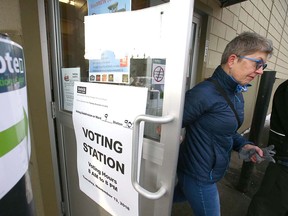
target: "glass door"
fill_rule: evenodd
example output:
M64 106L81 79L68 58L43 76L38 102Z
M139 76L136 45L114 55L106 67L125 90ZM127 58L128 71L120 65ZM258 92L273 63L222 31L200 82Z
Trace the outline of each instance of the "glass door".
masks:
M77 166L77 146L72 118L73 94L73 81L92 82L108 85L134 86L140 88L144 87L148 88L146 111L145 115L137 117L134 122L133 141L133 146L139 146L139 135L138 126L141 122L145 122L143 141L143 149L135 149L133 158L132 165L137 161L138 151L142 151L140 168L134 165L130 183L139 194L139 215L170 215L171 211L181 129L183 103L189 62L189 51L193 14L194 1L186 0L181 1L173 0L165 3L157 1L132 1L131 6L136 18L140 20L135 26L128 26L127 32L134 28L133 35L137 29L148 37L139 36L142 41L131 38L131 44L135 43L137 48L132 53L131 48L127 58L121 58L120 63L126 66L128 72L124 71L120 79L118 74L108 71L98 70L99 61L89 58L89 47L85 46L88 35L85 25L85 18L89 13L89 1L80 0L60 1L47 1L48 20L49 24L48 31L49 35L53 89L55 101L57 136L59 155L60 172L63 198L63 213L70 216L111 215L79 189ZM127 5L111 4L109 12L122 12L127 10ZM155 22L159 23L159 29L150 23L140 23L149 18L142 14L150 14L155 15ZM154 32L163 40L152 41ZM120 35L126 32L118 32L112 36L119 40ZM106 58L110 53L99 53ZM104 31L99 23L99 32ZM145 30L143 30L140 26L145 26ZM98 4L103 1L94 1ZM95 36L101 37L100 33ZM103 41L102 45L108 41Z

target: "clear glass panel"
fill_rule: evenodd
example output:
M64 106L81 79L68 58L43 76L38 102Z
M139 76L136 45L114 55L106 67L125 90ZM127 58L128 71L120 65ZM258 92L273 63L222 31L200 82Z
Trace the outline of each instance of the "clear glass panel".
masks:
M88 82L91 78L89 78L89 61L84 58L85 52L84 19L84 17L88 15L88 10L87 1L83 0L59 0L60 16L62 59L62 67L59 76L60 83L62 91L61 108L65 111L71 112L73 105L73 85L74 81ZM165 59L137 58L130 58L129 80L127 76L127 85L147 87L149 91L148 96L146 114L161 116L162 114L162 109L164 90L164 83ZM131 4L132 10L136 10L154 6L168 2L169 1L155 0L134 0ZM159 140L159 136L156 125L147 123L145 129L145 137L156 140ZM105 75L99 75L95 77L94 82L107 82L111 78L111 74L107 74ZM123 75L122 80L125 79Z
M84 16L88 15L87 2L85 1L78 0L76 1L70 1L74 4L59 2L60 10L60 16L61 36L62 58L62 68L72 68L79 67L81 74L81 81L88 81L88 61L84 57L85 50L84 29Z
M164 89L164 75L166 60L164 59L152 59L149 58L145 59L130 59L130 75L131 85L136 86L142 86L148 88L148 94L147 101L146 114L156 116L162 116L163 101ZM159 141L160 137L159 134L160 134L157 130L158 125L146 122L144 132L144 137Z
M196 33L196 27L197 27L196 23L193 22L192 24L192 28L191 35L192 33L191 43L192 41L191 47L192 53L191 51L189 62L190 60L189 65L189 70L186 76L186 91L190 89L192 86L193 81L192 78L192 72L193 72L192 70L194 54L193 50L195 49Z
M86 0L59 0L60 14L61 39L62 55L62 68L69 68L80 67L81 77L81 81L88 81L89 65L88 61L84 58L85 50L84 22L84 17L88 15L88 9ZM169 0L133 0L131 4L132 10L136 10L145 8L169 2Z

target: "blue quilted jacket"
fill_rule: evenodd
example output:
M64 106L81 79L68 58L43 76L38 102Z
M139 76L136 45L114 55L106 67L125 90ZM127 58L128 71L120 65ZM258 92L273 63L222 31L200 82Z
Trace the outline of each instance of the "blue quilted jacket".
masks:
M214 83L207 81L203 81L188 91L186 92L183 119L183 126L186 130L185 138L180 147L178 163L178 170L200 181L207 183L214 183L220 180L224 175L229 165L231 150L239 151L245 144L252 143L248 141L237 132L238 126L237 120L234 113L222 95L216 89ZM242 92L237 91L238 84L228 75L224 71L219 65L212 76L212 79L216 79L225 91L233 104L238 114L242 125L244 115L244 102Z

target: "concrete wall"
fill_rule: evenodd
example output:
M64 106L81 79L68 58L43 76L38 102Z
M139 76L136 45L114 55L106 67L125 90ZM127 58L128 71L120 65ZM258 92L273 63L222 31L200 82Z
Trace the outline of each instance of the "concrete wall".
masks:
M0 32L3 33L8 33L10 38L21 45L22 43L22 31L20 15L20 8L19 1L17 0L10 0L12 1L6 0L0 0L0 6L1 4L0 13Z

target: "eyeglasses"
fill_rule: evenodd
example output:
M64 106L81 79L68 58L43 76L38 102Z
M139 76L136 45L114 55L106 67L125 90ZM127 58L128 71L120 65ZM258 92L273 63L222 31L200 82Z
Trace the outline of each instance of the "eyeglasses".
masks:
M245 56L238 56L239 58L246 59L252 61L256 63L256 70L261 69L259 68L263 67L263 71L267 66L267 64L261 59L250 58Z

